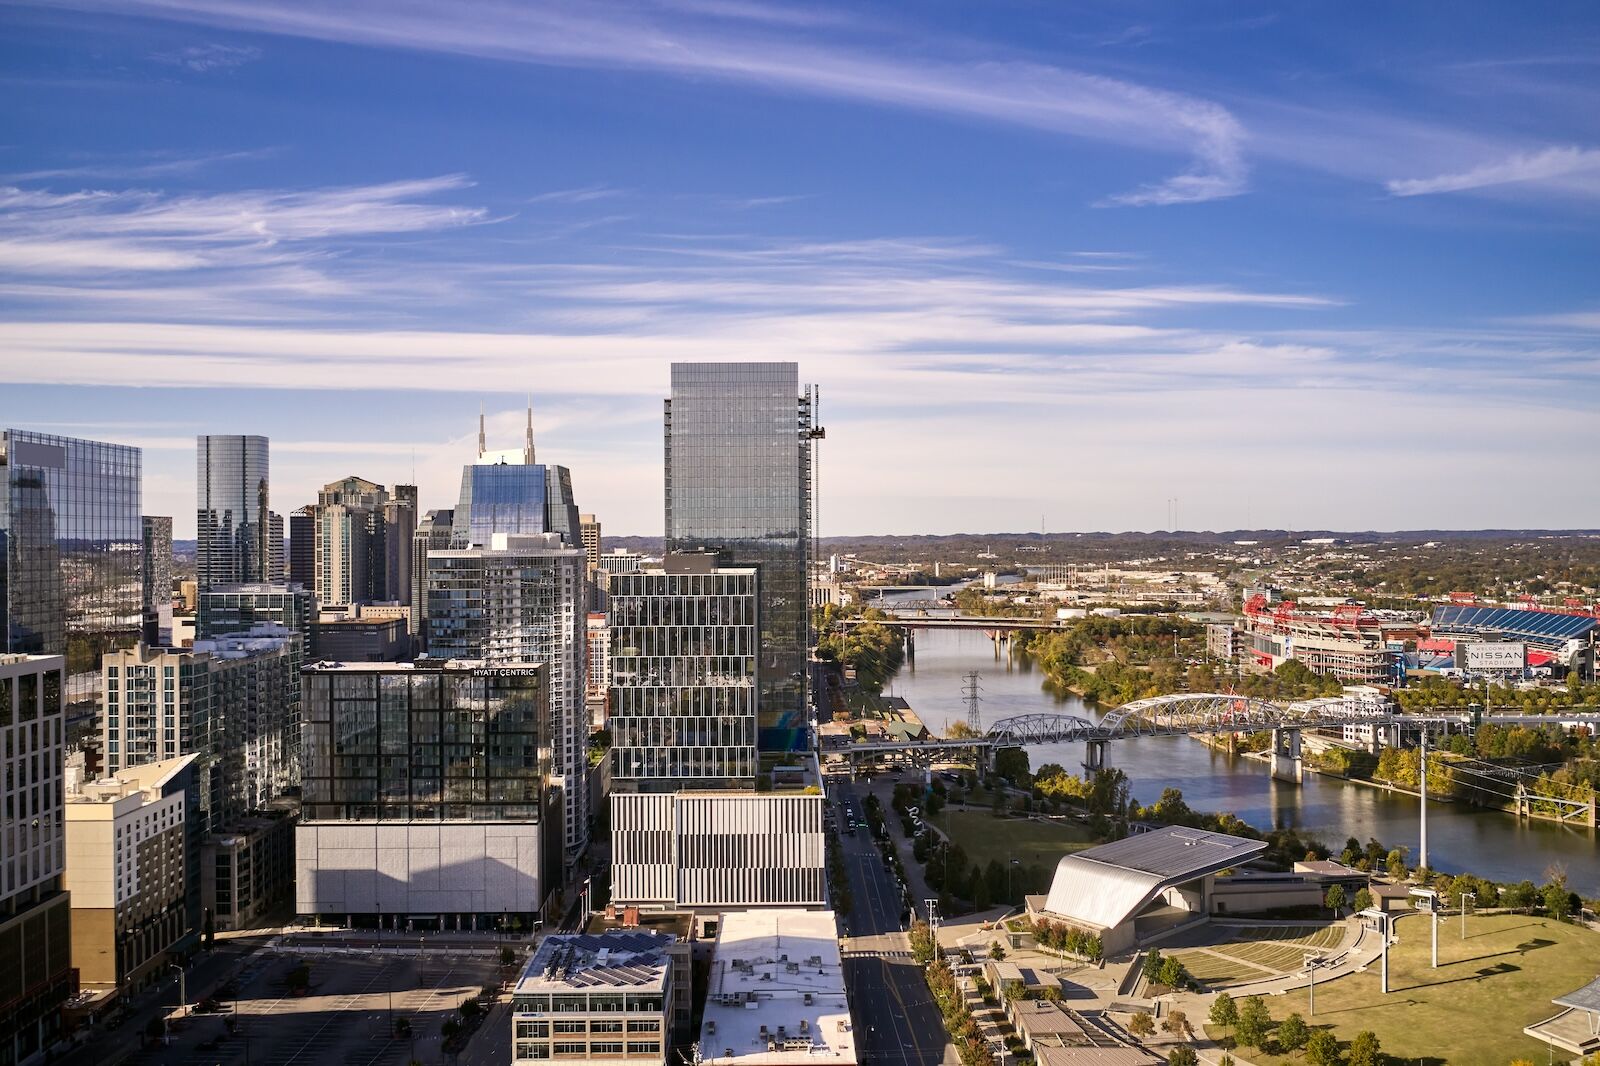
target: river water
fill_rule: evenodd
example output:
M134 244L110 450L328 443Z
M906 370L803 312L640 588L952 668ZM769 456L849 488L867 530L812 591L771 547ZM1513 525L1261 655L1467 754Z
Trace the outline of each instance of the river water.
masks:
M1167 785L1181 789L1188 804L1199 811L1228 811L1259 829L1290 827L1307 831L1338 851L1347 837L1376 837L1388 847L1403 846L1415 862L1419 833L1419 804L1415 798L1308 774L1302 786L1275 781L1262 761L1218 753L1193 739L1146 737L1109 744L1108 761L1128 774L1135 798L1152 804ZM932 731L944 733L948 724L967 718L962 692L967 672L978 670L983 723L1023 713L1064 713L1094 719L1100 716L1075 696L1060 697L1042 688L1042 676L1027 659L996 655L994 644L981 631L922 631L916 632L915 667L905 665L886 691L906 698ZM1588 897L1600 896L1600 846L1594 832L1538 822L1522 823L1510 815L1433 802L1429 806L1429 857L1433 868L1452 873L1466 871L1498 881L1530 880L1541 884L1552 865L1564 867L1573 889ZM1033 768L1053 761L1081 774L1083 745L1043 745L1026 748Z

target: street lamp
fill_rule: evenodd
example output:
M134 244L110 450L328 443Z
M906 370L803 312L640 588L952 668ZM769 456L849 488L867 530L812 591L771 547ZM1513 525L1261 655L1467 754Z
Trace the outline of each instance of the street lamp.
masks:
M1465 920L1467 913L1467 903L1470 899L1475 906L1476 898L1475 892L1465 891L1461 895L1461 939L1464 940L1466 936L1465 929L1466 929Z
M1322 956L1308 953L1305 956L1306 969L1310 980L1308 998L1308 1016L1315 1017L1315 972L1325 961Z
M1014 857L1010 859L1010 865L1008 869L1008 897L1007 902L1008 906L1012 904L1015 899L1014 879L1015 871L1020 865L1020 860Z

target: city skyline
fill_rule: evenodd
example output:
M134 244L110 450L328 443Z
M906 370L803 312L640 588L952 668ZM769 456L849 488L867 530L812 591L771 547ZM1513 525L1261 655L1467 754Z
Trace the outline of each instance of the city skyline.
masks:
M1592 261L1600 163L1589 120L1600 19L1585 5L1556 5L1534 21L1489 6L1457 17L1369 8L1365 13L1099 5L1065 11L1006 4L970 17L954 10L689 3L487 6L464 20L445 7L300 4L71 0L9 8L8 68L22 104L0 160L0 376L29 429L137 445L146 453L145 513L175 516L174 536L187 540L193 435L234 428L273 440L274 509L285 515L337 476L419 484L422 510L448 505L483 402L495 442L521 443L523 398L532 392L539 447L571 467L575 493L618 535L660 533L658 405L673 361L795 360L823 390L822 534L1161 528L1175 496L1185 528L1474 528L1507 526L1505 502L1421 470L1395 483L1396 454L1518 489L1517 523L1558 529L1600 526L1560 459L1600 445L1600 307Z

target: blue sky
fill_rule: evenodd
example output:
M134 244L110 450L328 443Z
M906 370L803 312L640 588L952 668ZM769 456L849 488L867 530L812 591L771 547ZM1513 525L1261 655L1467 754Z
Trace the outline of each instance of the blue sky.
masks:
M524 395L533 394L541 458L571 466L580 503L618 534L660 532L660 405L673 359L796 359L824 396L823 533L1159 528L1174 496L1185 528L1600 527L1594 472L1600 428L1600 13L1592 4L969 3L788 5L756 0L530 3L225 0L71 0L0 7L0 422L143 445L147 512L173 514L179 537L193 533L193 434L258 431L273 438L273 508L285 513L350 472L391 484L417 477L424 507L450 506L484 404L496 447L519 443Z

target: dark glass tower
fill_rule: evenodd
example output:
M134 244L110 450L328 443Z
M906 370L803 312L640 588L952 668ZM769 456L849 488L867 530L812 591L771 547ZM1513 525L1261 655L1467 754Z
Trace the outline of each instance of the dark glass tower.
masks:
M32 654L60 654L66 657L69 724L94 714L100 687L100 655L105 652L134 645L141 636L145 603L143 574L144 526L141 512L141 453L138 448L17 430L0 430L0 641L0 650Z
M204 435L197 437L197 531L196 580L201 591L214 584L254 583L268 580L268 438L254 435Z
M760 642L758 672L759 747L767 752L803 749L808 743L806 695L811 422L809 401L800 392L797 363L674 363L671 372L672 393L665 410L665 537L668 552L715 551L723 567L752 567L758 571Z

